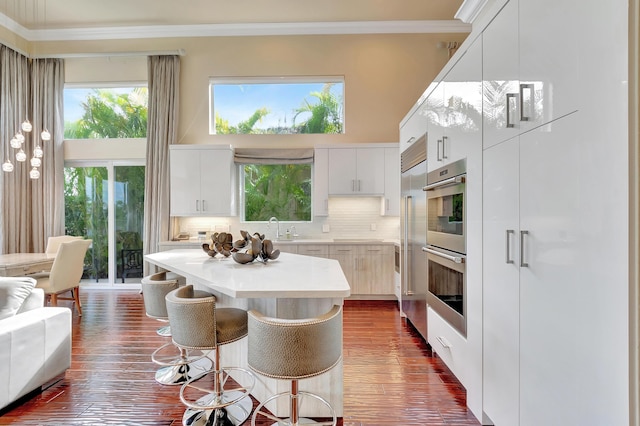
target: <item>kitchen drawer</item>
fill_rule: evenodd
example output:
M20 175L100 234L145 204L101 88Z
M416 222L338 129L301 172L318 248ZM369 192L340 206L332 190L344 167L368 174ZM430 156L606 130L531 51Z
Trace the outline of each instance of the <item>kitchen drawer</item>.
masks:
M298 244L286 243L281 243L275 242L274 244L273 242L274 249L277 249L281 251L279 252L285 253L289 253L298 254Z
M466 362L467 356L467 340L460 334L429 306L427 313L428 337L428 341L431 346L433 351L440 357L451 371L464 386L465 383L465 366L470 364Z
M311 256L318 257L327 258L329 254L329 245L325 244L298 244L298 254Z
M361 245L357 246L357 255L378 255L387 256L393 263L394 251L394 245L386 245L378 244L370 245Z

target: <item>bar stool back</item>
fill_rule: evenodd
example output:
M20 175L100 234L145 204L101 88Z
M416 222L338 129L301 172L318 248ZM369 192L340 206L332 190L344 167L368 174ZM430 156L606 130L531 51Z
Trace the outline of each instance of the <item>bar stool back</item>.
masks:
M247 312L239 308L217 308L215 295L199 290L194 290L192 285L187 285L173 291L166 296L167 309L174 343L183 349L210 351L214 351L214 360L212 369L204 375L188 381L180 389L180 400L188 407L183 417L183 424L191 426L212 425L242 424L250 415L254 403L249 396L255 382L255 376L248 370L236 367L220 367L220 346L234 342L247 336Z
M203 374L211 367L212 363L202 351L188 351L178 347L171 342L167 342L154 351L151 357L153 362L161 366L156 372L155 379L158 383L166 385L180 385L192 378ZM165 322L169 321L165 298L167 294L179 287L178 279L168 277L166 272L160 272L142 278L141 285L146 314L149 317ZM158 329L156 334L171 337L171 329L168 325Z
M337 421L335 411L328 401L318 395L298 390L298 380L319 375L328 371L339 363L342 356L342 310L340 306L334 306L329 312L314 318L294 320L267 317L254 310L248 312L248 364L253 371L267 377L292 381L290 392L279 393L268 398L255 409L251 424L255 426L259 415L276 422L280 425L293 425L313 423L336 425ZM328 408L333 421L319 422L300 418L300 405L304 397L313 398ZM278 417L264 410L264 406L277 398L288 397L290 410L288 419ZM261 418L260 424L264 424Z

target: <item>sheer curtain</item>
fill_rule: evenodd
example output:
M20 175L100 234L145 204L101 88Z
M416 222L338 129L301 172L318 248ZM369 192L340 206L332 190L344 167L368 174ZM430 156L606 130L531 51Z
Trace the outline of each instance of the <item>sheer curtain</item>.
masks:
M47 236L64 234L64 197L63 118L62 113L64 81L64 62L60 59L42 59L32 60L4 45L0 45L0 143L2 147L2 163L8 159L14 164L14 171L10 173L2 172L0 186L2 205L0 212L0 245L3 253L44 251ZM32 122L33 130L25 142L25 151L28 157L26 163L17 163L14 149L9 147L9 142L25 118ZM44 153L39 180L29 178L29 158L44 126L52 135L51 141L40 143Z
M146 159L144 225L144 254L157 252L159 248L158 243L170 239L170 218L169 145L177 141L180 59L179 56L173 55L166 56L149 56L148 61L148 85L149 89L147 142ZM150 265L145 261L144 268L144 275L149 274Z

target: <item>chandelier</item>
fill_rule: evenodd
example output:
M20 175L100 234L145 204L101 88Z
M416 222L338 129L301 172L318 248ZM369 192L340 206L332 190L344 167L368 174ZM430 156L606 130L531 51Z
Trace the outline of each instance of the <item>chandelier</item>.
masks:
M33 136L32 133L33 127L29 120L25 119L20 128L9 142L10 147L17 151L15 154L15 160L21 163L25 163L27 159L27 155L24 149L26 145ZM39 179L40 175L39 169L42 163L43 151L38 141L32 141L33 148L30 162L31 170L29 174L31 179ZM2 166L2 170L9 173L14 170L14 166L8 155ZM40 139L45 142L51 140L51 135L46 128L40 134Z
M15 160L19 163L25 163L27 159L27 154L25 151L26 146L32 145L32 155L30 161L31 170L29 173L30 179L39 179L40 175L39 169L42 164L42 160L44 152L39 142L32 133L33 127L28 118L25 118L15 134L10 140L9 146L15 150ZM6 159L2 166L2 170L7 173L13 172L14 166L11 161L9 153L10 149L6 147ZM51 133L45 128L40 134L40 139L44 142L51 140ZM34 22L38 21L36 14L38 6L35 0L32 5L32 10L34 14ZM44 0L45 16L45 28L46 26L46 0ZM28 104L25 109L25 117L27 117ZM19 5L20 1L15 4Z

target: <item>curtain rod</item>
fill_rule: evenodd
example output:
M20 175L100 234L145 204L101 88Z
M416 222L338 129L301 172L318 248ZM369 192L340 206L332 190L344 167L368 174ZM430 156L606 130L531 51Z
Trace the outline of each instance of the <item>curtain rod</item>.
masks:
M54 58L66 59L69 58L83 58L106 57L122 57L143 56L166 55L173 55L186 56L186 50L182 48L176 50L154 51L143 51L121 52L99 52L77 53L40 54L26 55L33 59Z

